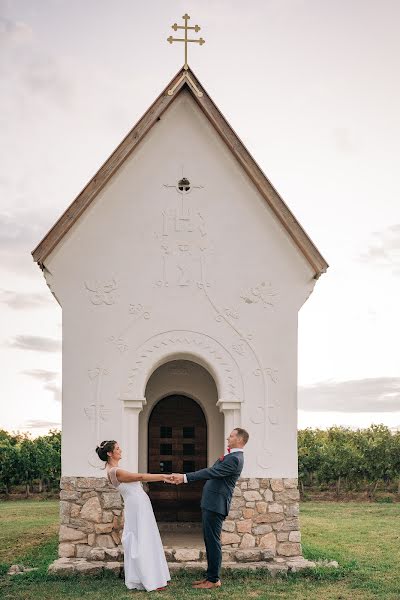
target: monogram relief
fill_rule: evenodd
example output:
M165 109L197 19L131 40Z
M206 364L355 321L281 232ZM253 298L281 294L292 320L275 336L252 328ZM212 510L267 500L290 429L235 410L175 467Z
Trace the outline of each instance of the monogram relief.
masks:
M163 186L174 191L176 200L175 205L165 209L161 214L161 230L155 233L155 237L159 240L161 255L161 277L155 282L158 287L178 286L182 288L196 286L200 288L210 285L206 278L206 257L212 251L208 240L205 219L196 206L194 200L190 195L192 191L202 189L202 186L192 186L188 180L184 178L185 185Z

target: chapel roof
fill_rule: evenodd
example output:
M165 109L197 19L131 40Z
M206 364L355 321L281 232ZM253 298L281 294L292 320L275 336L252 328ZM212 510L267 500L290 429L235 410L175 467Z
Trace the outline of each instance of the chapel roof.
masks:
M42 266L45 260L60 242L69 230L74 225L103 188L143 139L152 127L184 89L189 91L197 104L256 187L276 217L310 265L316 279L329 268L327 263L273 186L257 164L237 135L212 100L190 68L182 67L158 97L97 172L33 251L32 255L35 262Z

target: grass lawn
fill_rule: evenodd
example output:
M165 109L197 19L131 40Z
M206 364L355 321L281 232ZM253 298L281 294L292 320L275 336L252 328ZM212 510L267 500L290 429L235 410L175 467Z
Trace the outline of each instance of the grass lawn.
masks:
M194 574L185 573L174 575L168 591L150 594L155 600L190 599L203 596L220 598L226 600L243 600L243 596L265 600L281 599L300 600L368 600L374 598L389 600L400 600L400 504L335 503L331 502L309 502L301 504L301 520L304 556L311 559L329 558L339 561L340 569L321 569L274 579L264 574L238 572L223 576L223 588L211 592L193 591L190 586ZM58 502L52 501L34 501L0 502L0 598L7 600L58 600L65 599L112 600L143 599L149 596L144 592L128 592L122 580L108 575L96 578L69 577L62 580L46 574L47 565L56 558L58 517ZM27 566L38 566L39 570L31 573L9 577L5 573L11 563L21 563Z

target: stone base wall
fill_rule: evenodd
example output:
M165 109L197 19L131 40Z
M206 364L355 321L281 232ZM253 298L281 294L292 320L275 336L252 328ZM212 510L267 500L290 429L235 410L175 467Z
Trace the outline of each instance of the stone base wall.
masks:
M297 479L277 479L243 478L238 481L234 491L230 512L223 525L221 540L224 549L235 548L246 550L253 549L259 551L254 553L260 555L260 549L265 560L277 557L301 556L301 538L299 522L299 495ZM240 552L235 552L236 560L239 560ZM242 555L247 556L251 553L247 552Z
M268 562L271 568L276 564L283 567L286 562L307 563L301 555L299 520L299 494L296 479L277 479L241 478L235 488L230 513L224 522L221 540L223 548L223 564L228 564ZM121 496L109 483L106 478L63 477L61 481L60 504L59 560L51 570L56 571L76 570L93 574L100 568L117 570L123 560L123 550L121 543L123 524L123 504ZM170 564L193 564L198 561L200 567L205 558L205 552L198 549L165 548L166 557Z
M106 478L61 477L60 508L59 556L63 558L83 558L94 561L105 560L120 560L122 553L121 538L123 526L123 505L120 493L111 486Z

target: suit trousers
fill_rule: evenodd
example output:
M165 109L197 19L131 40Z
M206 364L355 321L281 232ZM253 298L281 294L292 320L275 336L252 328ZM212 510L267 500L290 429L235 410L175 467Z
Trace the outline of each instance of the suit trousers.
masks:
M207 561L207 567L206 580L214 583L220 580L220 572L222 559L221 544L221 540L220 539L223 521L226 519L225 515L202 508L202 517L203 535L206 549Z

